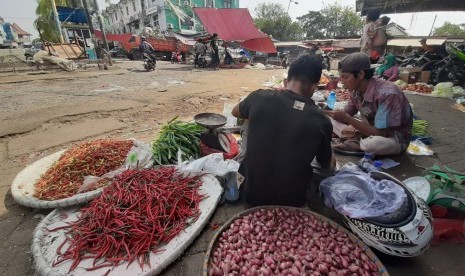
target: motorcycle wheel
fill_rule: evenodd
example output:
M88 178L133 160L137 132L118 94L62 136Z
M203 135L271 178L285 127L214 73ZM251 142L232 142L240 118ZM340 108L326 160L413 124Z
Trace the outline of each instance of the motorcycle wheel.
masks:
M133 58L133 60L142 60L143 58L143 54L139 51L134 51L132 52Z
M450 62L444 66L440 69L439 69L437 78L438 82L453 82L455 87L457 85L463 85L465 82L465 67L464 63L458 62Z

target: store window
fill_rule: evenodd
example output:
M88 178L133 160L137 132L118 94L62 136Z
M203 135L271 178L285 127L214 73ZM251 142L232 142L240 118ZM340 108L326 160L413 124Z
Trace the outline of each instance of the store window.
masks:
M214 6L214 0L205 0L205 7L213 8Z
M232 8L232 0L224 0L223 4L223 8Z
M159 26L158 15L159 14L155 14L154 16L153 14L153 27L157 27Z
M194 26L194 23L192 19L190 18L184 18L186 19L182 19L181 22L181 23L183 26L192 27Z

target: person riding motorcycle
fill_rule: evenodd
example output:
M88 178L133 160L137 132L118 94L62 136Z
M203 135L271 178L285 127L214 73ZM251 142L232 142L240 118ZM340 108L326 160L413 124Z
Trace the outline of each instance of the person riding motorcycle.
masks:
M201 39L199 38L194 46L195 54L194 66L195 68L198 64L200 54L201 55L205 55L207 50L207 48L205 44L203 43L203 39Z
M141 36L141 42L139 46L139 50L143 55L144 53L148 55L152 62L156 63L155 51L152 45L151 45L146 41L146 37L145 36Z

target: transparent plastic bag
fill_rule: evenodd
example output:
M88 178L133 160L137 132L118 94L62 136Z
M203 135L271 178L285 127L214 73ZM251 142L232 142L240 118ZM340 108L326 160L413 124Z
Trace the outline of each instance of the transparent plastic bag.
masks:
M189 173L198 173L202 172L205 173L209 173L216 176L223 176L230 172L237 172L239 168L239 163L231 159L225 160L222 153L214 153L196 160L182 162L180 158L178 159L179 163L178 163L177 167L179 171Z
M327 178L321 182L320 188L324 195L325 203L328 207L333 208L342 214L352 218L376 217L395 212L400 208L407 197L404 189L396 183L389 180L384 180L378 181L371 178L369 174L363 172L354 164L344 165L339 172L337 172L335 176Z
M84 177L83 185L78 189L78 193L94 190L99 181L106 179L109 181L110 180L123 172L128 169L138 169L149 168L153 167L153 154L150 145L146 143L140 141L134 140L133 146L127 155L125 163L120 167L101 176L101 177L89 175Z
M425 144L419 139L417 139L415 140L410 142L410 143L407 149L407 153L411 155L422 156L430 156L434 155L434 151L433 151Z

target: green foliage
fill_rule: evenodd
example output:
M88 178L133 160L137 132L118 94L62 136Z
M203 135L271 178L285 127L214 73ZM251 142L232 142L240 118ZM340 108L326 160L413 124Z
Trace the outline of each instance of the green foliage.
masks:
M44 40L52 42L59 42L59 34L56 25L55 21L52 14L52 1L48 0L37 0L38 5L36 11L37 18L34 22L34 26L40 31ZM72 1L66 0L55 0L57 6L70 6Z
M341 5L336 3L337 4L331 4L325 5L321 11L311 11L307 14L298 18L298 20L302 26L308 39L317 39L341 37L359 36L363 27L363 19L350 7Z
M464 36L465 34L465 29L459 25L450 23L446 21L443 26L439 27L440 28L435 28L434 33L434 35L439 36Z
M298 22L293 22L291 18L285 11L284 7L280 4L270 3L260 3L255 9L255 25L263 32L271 36L275 39L282 41L286 41L301 40L303 37L303 30Z

